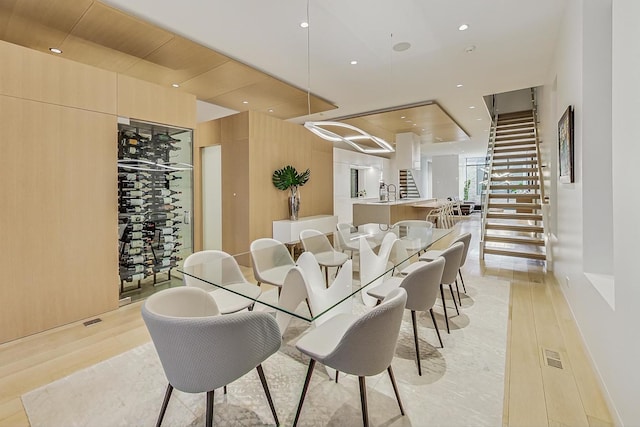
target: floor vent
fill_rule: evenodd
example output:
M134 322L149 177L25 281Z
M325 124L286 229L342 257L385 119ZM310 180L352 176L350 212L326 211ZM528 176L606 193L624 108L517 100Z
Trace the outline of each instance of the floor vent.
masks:
M85 326L90 326L90 325L98 323L102 321L100 318L96 318L87 321L82 324Z
M545 365L559 369L563 369L563 365L560 353L556 351L548 349L543 349L543 357Z

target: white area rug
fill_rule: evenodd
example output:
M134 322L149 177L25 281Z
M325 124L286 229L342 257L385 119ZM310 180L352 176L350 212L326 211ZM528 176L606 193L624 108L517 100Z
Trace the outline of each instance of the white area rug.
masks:
M459 316L451 318L452 329L450 336L446 332L440 306L435 309L445 347L440 348L428 313L419 315L419 331L423 373L421 377L417 375L410 312L406 311L393 365L406 415L401 417L387 373L367 378L370 425L399 426L494 426L502 424L502 416L509 289L509 282L480 278L469 278L466 283L469 296L463 296L463 306ZM149 343L32 391L21 397L32 426L154 426L167 384L153 345ZM329 379L323 367L317 365L302 411L300 426L341 426L362 425L357 377L341 374L339 385ZM308 362L293 346L309 325L295 319L287 331L281 350L263 364L270 390L282 425L292 425ZM255 370L228 386L228 395L216 390L214 424L224 426L274 425L273 419ZM205 395L190 395L175 390L162 426L204 425ZM456 312L448 300L449 315Z

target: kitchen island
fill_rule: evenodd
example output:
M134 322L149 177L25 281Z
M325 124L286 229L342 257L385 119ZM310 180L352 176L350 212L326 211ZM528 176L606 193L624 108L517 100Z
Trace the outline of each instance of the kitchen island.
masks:
M393 201L388 201L382 202L377 199L363 199L362 201L353 204L353 225L357 226L369 223L388 224L393 224L402 220L424 220L430 211L440 205L437 199L400 199Z

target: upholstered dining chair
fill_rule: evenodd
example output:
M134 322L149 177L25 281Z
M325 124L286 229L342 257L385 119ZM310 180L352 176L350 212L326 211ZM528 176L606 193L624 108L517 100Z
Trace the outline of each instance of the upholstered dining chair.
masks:
M469 249L472 236L473 235L469 232L462 234L455 239L452 244L459 242L464 242L464 249L463 254L458 271L461 281L463 288L463 290L466 294L466 289L463 278L461 270L465 263ZM442 250L431 250L427 251L419 257L419 260L424 261L430 261L437 258L442 254ZM461 306L460 296L458 295L459 302Z
M147 298L142 306L142 317L148 329L169 383L156 425L160 427L174 388L187 393L206 393L206 426L213 426L213 412L214 390L224 386L243 376L253 369L257 370L276 425L279 423L261 363L277 351L281 345L280 333L275 320L270 314L258 312L241 312L221 316L212 294L196 287L177 287L161 291Z
M419 262L415 264L420 265L410 274L404 277L393 277L387 280L381 285L371 289L367 290L368 294L377 299L383 300L395 289L399 287L405 289L407 293L407 299L405 307L411 311L415 347L419 375L422 375L418 336L416 318L416 311L429 311L441 347L443 348L443 344L433 311L433 307L436 301L446 262L444 258L440 257L431 262Z
M386 369L389 374L401 414L404 415L404 410L400 399L391 364L394 355L407 296L405 289L396 289L390 293L381 304L362 316L344 313L331 318L302 337L296 344L296 348L311 358L294 421L293 426L297 425L316 361L342 372L358 376L364 427L369 425L366 393L366 376L377 375Z
M204 289L212 294L221 313L226 314L236 312L247 308L251 310L255 302L261 293L260 287L247 281L241 271L234 257L225 252L216 250L204 250L189 255L184 262L185 271L190 271L208 279L217 285L227 288L228 290L222 289L197 278L184 273L184 281L186 286L194 286Z
M323 267L325 271L325 280L326 286L329 286L329 268L335 267L339 270L342 265L349 259L348 255L334 249L326 235L318 230L309 229L300 231L300 240L302 243L304 250L314 255L319 265Z
M258 284L265 283L278 287L278 294L280 295L285 278L289 270L295 266L295 262L284 244L277 240L269 238L261 238L253 241L250 245L250 249L253 271Z

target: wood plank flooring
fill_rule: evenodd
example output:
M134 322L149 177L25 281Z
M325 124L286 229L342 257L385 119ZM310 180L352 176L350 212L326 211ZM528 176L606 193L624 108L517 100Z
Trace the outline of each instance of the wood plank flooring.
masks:
M482 276L511 281L510 313L508 329L503 426L545 426L554 427L577 426L612 426L613 422L568 306L552 274L545 272L542 262L486 255L484 262L479 260L479 219L476 215L459 220L454 233L437 246L442 249L461 232L472 231L473 237L466 264L463 268L464 277ZM26 392L135 347L151 340L140 316L140 301L100 316L101 322L85 327L81 321L8 343L0 345L0 426L29 426L28 420L19 397ZM544 361L543 348L560 353L563 369L547 366Z

